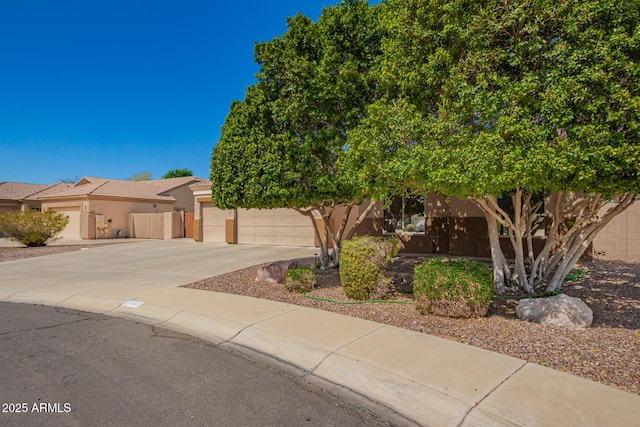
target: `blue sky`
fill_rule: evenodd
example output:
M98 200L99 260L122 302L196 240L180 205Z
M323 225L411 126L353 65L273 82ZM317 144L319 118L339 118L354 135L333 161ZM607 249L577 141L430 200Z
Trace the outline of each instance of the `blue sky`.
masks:
M89 175L123 180L135 173L149 171L156 180L170 169L187 168L203 178L209 177L209 157L232 100L243 98L245 88L253 83L258 67L253 61L253 43L281 35L286 29L286 18L299 12L316 20L323 6L338 4L338 0L294 0L226 2L219 1L55 0L0 0L0 181L47 183Z

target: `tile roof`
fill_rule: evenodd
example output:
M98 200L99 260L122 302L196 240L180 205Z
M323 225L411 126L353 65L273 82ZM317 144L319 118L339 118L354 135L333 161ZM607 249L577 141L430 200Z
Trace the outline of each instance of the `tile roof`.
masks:
M85 176L81 178L72 186L77 186L86 184L91 183L102 182L107 181L110 179L87 176Z
M32 200L94 195L148 199L162 201L174 201L175 198L165 193L182 186L207 181L201 178L191 176L158 180L140 181L116 180L92 177L83 177L74 184L55 183L50 185L40 184L29 184L5 182L0 182L0 199L17 200L27 199Z
M9 182L0 182L0 199L9 200L26 200L24 199L34 200L43 195L52 194L65 189L69 187L69 185L64 183L44 184L33 184Z
M169 196L159 195L157 186L141 184L141 182L113 180L106 180L83 184L49 195L43 196L42 199L48 199L66 197L95 195L108 196L137 198L170 201L176 200Z
M46 195L42 197L48 199L60 197L67 197L93 195L136 198L141 199L149 199L167 201L174 201L175 198L165 193L173 189L196 182L205 181L201 178L195 177L186 177L157 180L139 181L117 180L89 177L82 177L74 186L51 195Z
M162 194L166 192L176 188L184 185L207 181L201 178L193 176L187 177L170 178L158 180L141 181L139 182L146 183L152 185L157 185L159 189L157 194Z

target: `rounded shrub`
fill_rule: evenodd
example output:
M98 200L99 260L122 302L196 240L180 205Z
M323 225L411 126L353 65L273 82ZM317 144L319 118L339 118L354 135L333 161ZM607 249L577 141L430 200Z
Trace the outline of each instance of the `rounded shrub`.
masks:
M347 297L358 300L367 300L373 298L383 298L391 292L391 281L385 276L385 268L388 263L397 253L396 243L394 239L366 236L361 236L342 242L339 271L341 284L344 292Z
M431 258L414 268L414 274L413 291L417 301L417 309L422 312L427 312L437 315L461 318L486 316L493 293L492 269L487 265L480 262L461 259Z
M317 281L317 274L312 268L302 267L297 268L290 268L285 275L285 288L290 292L307 292L315 288Z
M67 215L53 211L48 211L42 212L34 210L29 210L25 211L13 211L0 216L0 230L11 239L18 241L25 245L30 247L45 246L48 241L53 239L67 226L69 219Z

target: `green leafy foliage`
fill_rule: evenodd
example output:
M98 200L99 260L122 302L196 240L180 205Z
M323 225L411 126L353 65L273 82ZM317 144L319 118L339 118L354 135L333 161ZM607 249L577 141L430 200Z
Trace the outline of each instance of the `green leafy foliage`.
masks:
M514 274L501 276L495 284L514 278L528 293L547 282L550 289L558 285L598 231L599 200L633 200L640 190L639 168L640 152L640 3L633 0L610 1L494 0L483 2L457 0L389 0L380 8L379 21L383 35L378 66L373 69L382 95L370 105L359 126L349 131L349 162L361 165L361 173L370 179L365 183L371 193L381 195L388 191L419 193L432 192L476 201L491 221L498 219L510 230L516 258ZM506 196L519 200L514 204L520 212L531 194L545 200L568 193L586 194L584 209L574 207L568 199L557 212L549 211L547 218L558 223L574 216L576 226L547 238L551 248L538 263L520 244L531 235L524 224L530 217L511 218L487 202ZM498 272L508 269L498 243L492 242L492 255ZM538 266L527 277L526 264Z
M358 204L368 197L359 181L364 177L357 172L360 164L342 161L348 143L347 131L357 125L366 112L367 105L376 97L376 86L370 71L380 50L380 34L377 24L377 9L360 0L346 0L337 5L325 8L316 23L300 14L287 19L287 30L282 36L255 45L255 59L260 67L255 84L247 88L244 99L233 102L221 131L221 136L212 152L210 166L213 204L221 209L246 208L314 208L328 219L334 206L341 204ZM325 266L324 250L330 245L325 235L317 235L318 241L324 241L322 261ZM340 236L336 237L332 250L340 251ZM331 264L336 266L339 258L336 254Z
M261 69L257 75L258 82L247 89L244 100L233 103L223 126L220 139L212 151L211 172L213 204L221 208L246 208L307 207L315 202L338 203L362 198L353 171L346 169L340 160L347 143L346 131L357 125L376 91L369 72L379 50L379 38L374 11L365 2L352 0L324 9L316 24L300 14L287 19L287 33L270 41L255 44L255 58Z
M314 289L317 282L317 275L313 268L300 267L298 268L290 268L287 272L285 278L285 288L290 292L299 292L303 293Z
M0 215L0 229L10 238L30 247L44 246L67 226L69 219L67 215L52 211L47 211L43 212L32 210L26 211L15 211Z
M162 179L176 178L181 177L188 177L193 176L193 172L189 169L184 168L182 169L175 169L169 170L166 174L162 176Z
M492 271L487 265L479 262L461 259L432 258L427 260L422 264L415 267L414 276L413 290L418 302L417 309L423 312L429 312L433 314L451 317L477 317L486 315L493 293Z
M340 269L340 279L343 290L347 297L358 300L363 300L384 298L389 291L390 281L385 274L385 267L397 253L396 240L378 237L360 236L343 242Z
M414 0L391 0L385 4L380 21L384 31L383 50L377 71L385 96L370 107L366 119L350 133L350 141L358 160L371 162L365 168L374 175L375 182L401 188L407 185L448 195L480 197L509 195L517 188L547 195L556 190L599 192L610 196L639 189L638 166L640 159L640 67L636 64L640 53L640 4L630 0L618 2L529 0L474 2L456 0L429 2Z
M587 270L579 269L573 269L566 277L565 281L579 281L586 276L586 275L588 271Z

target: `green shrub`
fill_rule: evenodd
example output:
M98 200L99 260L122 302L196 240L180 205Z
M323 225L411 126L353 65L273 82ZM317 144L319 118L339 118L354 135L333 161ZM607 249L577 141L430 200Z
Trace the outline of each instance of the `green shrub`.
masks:
M422 264L415 267L414 274L413 290L417 300L417 309L423 312L429 312L433 314L451 317L478 317L486 315L493 294L492 271L490 267L483 263L460 259L432 258L427 260Z
M317 273L311 268L301 267L299 268L290 268L287 272L285 278L285 288L290 292L307 292L313 289L317 282Z
M391 291L391 281L385 277L385 268L389 261L397 254L396 240L377 237L363 236L342 242L339 271L341 284L344 292L347 297L358 300L367 300L373 298L377 299L386 297Z
M0 215L0 229L10 238L30 247L40 246L44 246L67 226L69 219L67 215L52 211L43 212L32 210L26 211L15 211Z

